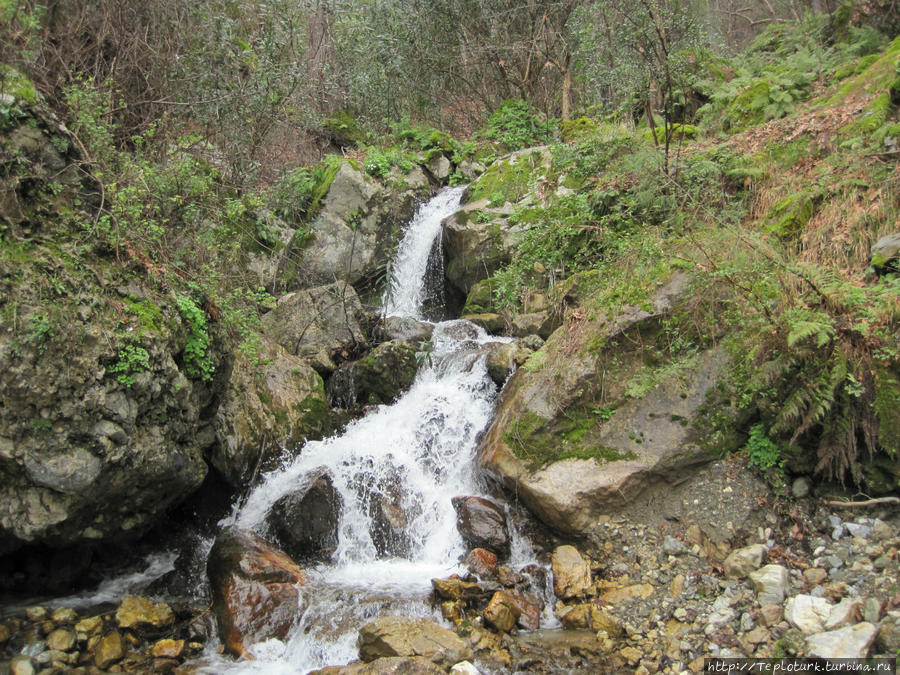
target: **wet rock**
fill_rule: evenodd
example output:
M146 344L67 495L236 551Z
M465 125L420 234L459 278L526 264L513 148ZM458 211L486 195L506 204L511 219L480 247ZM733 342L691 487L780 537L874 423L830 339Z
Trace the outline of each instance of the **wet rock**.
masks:
M509 632L515 626L518 619L521 615L521 611L517 602L515 602L508 592L500 591L493 595L488 605L483 612L483 617L487 622L501 632Z
M765 545L759 544L749 546L732 551L724 561L723 566L726 578L733 579L742 579L761 566L767 554L767 549Z
M151 648L151 652L152 656L158 658L179 659L185 651L185 640L164 639L156 642Z
M322 378L305 360L289 353L281 346L267 339L259 341L258 359L237 359L215 419L216 442L210 453L210 462L233 487L244 488L258 472L279 456L283 444L320 438L330 430L330 422Z
M93 660L95 665L103 671L111 666L125 657L125 644L120 632L114 631L100 639L93 651Z
M144 597L128 595L122 600L116 612L116 622L120 629L142 632L156 632L166 629L174 623L175 617L171 608L165 602L156 602Z
M341 407L351 408L358 404L388 403L395 400L413 384L418 366L416 355L417 345L399 340L392 340L380 344L364 357L358 360L342 364L329 380L327 388L330 404Z
M385 474L377 477L371 474L359 477L359 487L363 493L370 520L369 532L379 557L400 557L410 554L411 541L407 531L410 521L420 513L422 500L416 498L416 495L404 491L403 469L399 467L389 467Z
M497 555L492 552L482 548L475 548L467 554L466 561L468 570L472 573L481 578L486 578L491 577L497 574L498 559Z
M40 606L26 608L25 612L26 618L31 622L37 622L45 620L48 618L49 614L48 610L44 607Z
M535 350L529 345L527 340L517 340L512 342L502 343L497 342L487 345L486 365L489 375L498 386L502 386L515 370L522 365Z
M48 649L65 652L74 648L76 641L76 635L74 631L60 628L53 631L48 635L46 641Z
M381 340L399 340L417 345L430 340L434 329L434 324L418 321L410 317L385 317L380 325L376 333Z
M323 466L308 475L301 486L276 501L267 519L267 523L284 550L294 559L328 559L338 543L338 530L342 506L341 495L334 489L330 472Z
M494 313L480 313L476 314L464 314L461 318L481 327L490 335L502 335L506 333L506 320L502 315Z
M354 351L367 344L360 324L365 321L365 314L355 290L348 283L340 282L286 294L278 299L276 307L262 317L262 322L269 336L287 351L309 362L318 372L328 374L337 369L333 356L345 350Z
M455 601L479 598L486 595L486 591L480 584L469 581L464 581L455 575L445 579L431 579L433 589L438 596L445 599Z
M6 644L9 640L11 636L11 631L9 627L5 624L0 623L0 645Z
M442 182L449 178L452 167L451 162L442 154L437 155L427 162L426 167L431 175L438 181Z
M102 616L95 616L79 620L75 625L75 629L78 634L82 634L89 637L99 633L103 626L103 621Z
M9 669L10 675L34 675L36 672L35 666L30 657L21 655L12 658L9 664Z
M789 598L785 606L785 619L792 625L807 635L822 632L832 610L831 604L824 598L816 597L809 595L800 595Z
M475 284L491 277L494 272L511 260L519 244L523 239L527 230L527 226L510 224L508 220L509 212L502 209L490 209L486 203L469 202L460 211L444 220L442 230L442 243L446 258L445 275L452 285L464 294L468 294ZM490 222L477 222L484 219L474 217L474 211L479 210L490 215Z
M61 607L53 610L50 617L53 622L58 623L74 623L78 620L78 616L74 609L66 607Z
M809 656L823 658L864 658L868 656L871 646L876 638L877 626L867 622L863 622L853 626L849 626L837 630L821 633L808 637L806 641L806 648Z
M221 639L227 650L238 656L246 655L246 646L269 638L284 639L297 613L300 591L298 587L307 584L307 576L286 554L253 533L235 528L228 528L217 537L207 560L207 569L213 603L213 611Z
M788 570L781 565L769 564L749 574L751 584L757 592L757 599L760 605L781 605L790 589L790 576Z
M375 278L388 262L398 240L399 231L395 224L408 222L415 210L417 198L429 194L428 182L420 168L416 167L406 175L398 175L390 182L406 184L399 190L381 183L356 168L349 161L341 164L333 178L318 214L284 251L279 282L289 289L312 287L328 283L336 278L359 286Z
M553 573L553 588L557 597L564 599L580 597L586 594L591 587L591 578L590 565L573 546L564 545L557 548L553 552L551 565Z
M457 528L465 541L472 547L488 549L501 557L508 555L510 543L508 527L504 510L493 502L485 498L472 496L457 496L451 500L457 514Z
M473 659L473 654L470 648L454 633L429 620L400 617L388 617L373 621L360 628L359 645L359 656L364 661L369 662L382 657L403 656L421 656L447 668L458 662Z

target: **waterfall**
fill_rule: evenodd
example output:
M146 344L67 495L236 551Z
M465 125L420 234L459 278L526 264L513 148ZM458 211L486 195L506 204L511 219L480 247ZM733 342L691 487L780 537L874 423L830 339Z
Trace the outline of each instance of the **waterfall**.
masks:
M357 658L356 636L359 626L378 616L395 615L441 618L429 607L430 579L461 571L458 561L466 550L456 527L456 514L451 502L452 496L485 494L472 465L476 438L490 420L497 391L486 370L482 346L491 340L482 329L463 320L436 323L429 351L410 390L394 404L378 406L366 416L349 424L342 435L306 444L298 456L286 466L265 476L231 518L235 524L267 535L265 522L271 506L298 485L310 472L324 466L331 472L334 486L343 498L338 545L331 562L308 569L311 578L295 627L286 641L270 640L252 647L256 662L227 663L218 656L214 672L301 673L328 665L344 664ZM458 208L462 188L445 189L421 209L410 224L397 252L391 289L384 302L384 314L419 318L425 295L424 282L428 257L440 233L441 221ZM372 499L388 499L400 506L406 520L400 550L386 550L372 535ZM527 547L517 542L513 554L528 555Z
M392 265L392 272L389 292L385 295L383 312L385 316L400 316L421 319L423 307L429 293L428 283L428 266L430 255L435 245L440 243L441 224L444 219L458 210L464 187L446 188L419 209L407 228Z

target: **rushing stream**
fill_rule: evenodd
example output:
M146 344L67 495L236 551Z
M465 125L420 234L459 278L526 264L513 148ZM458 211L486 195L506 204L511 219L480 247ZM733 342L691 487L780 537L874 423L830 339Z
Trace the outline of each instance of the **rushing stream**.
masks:
M342 435L306 444L296 458L280 470L267 474L224 525L233 524L267 535L265 520L272 505L302 482L311 472L326 466L343 501L338 545L331 562L308 569L312 582L304 590L299 619L286 641L270 640L251 649L257 660L235 663L216 658L211 672L301 673L324 666L344 664L357 658L357 628L373 618L390 615L440 617L429 606L430 579L461 571L459 560L466 550L455 525L456 515L450 499L457 495L484 495L485 486L479 482L473 463L476 436L488 423L498 391L486 372L483 344L496 340L472 324L460 320L436 323L429 351L410 390L391 406L379 406L364 417L349 424ZM459 208L462 188L445 189L421 208L407 229L394 262L392 287L384 302L384 315L421 319L427 296L428 261L439 242L442 220ZM373 520L373 504L383 499L402 510L403 534L401 541L380 542ZM530 563L531 550L513 529L512 563Z

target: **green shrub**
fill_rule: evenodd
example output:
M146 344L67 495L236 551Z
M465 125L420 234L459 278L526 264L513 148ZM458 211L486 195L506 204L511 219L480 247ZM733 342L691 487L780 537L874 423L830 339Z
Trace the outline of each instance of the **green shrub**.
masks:
M550 143L554 138L554 130L557 123L553 120L545 120L535 108L523 100L510 100L502 102L489 118L485 128L480 132L483 138L500 142L508 152L536 145Z
M184 322L188 325L189 332L183 353L186 374L191 378L206 381L211 381L215 370L211 355L209 351L211 340L206 313L189 296L179 295L177 299L177 306Z

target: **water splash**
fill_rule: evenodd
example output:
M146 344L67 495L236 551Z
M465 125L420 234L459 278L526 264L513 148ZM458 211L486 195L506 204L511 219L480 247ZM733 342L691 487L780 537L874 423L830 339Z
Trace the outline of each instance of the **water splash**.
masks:
M427 298L428 290L427 277L429 257L440 234L442 221L459 209L464 187L444 189L430 201L421 206L408 226L398 248L392 267L391 287L384 300L384 315L409 317L423 319L422 310Z
M394 404L378 406L366 416L349 424L341 436L307 443L298 456L281 469L265 476L227 523L267 534L266 520L273 503L296 488L309 473L325 465L343 502L339 527L339 543L331 562L309 569L311 581L304 589L297 621L286 641L270 640L250 647L256 662L233 663L209 653L210 672L265 673L295 673L356 660L358 627L385 614L441 619L427 601L431 579L463 571L459 562L466 549L456 527L456 513L451 500L456 495L485 495L485 489L472 465L477 436L491 419L497 389L487 373L484 344L499 340L466 320L441 322L435 326L429 351L410 390ZM445 190L421 208L411 223L398 250L391 293L384 300L384 315L421 318L428 258L440 233L441 221L458 208L463 188ZM386 502L403 517L401 539L388 542L381 540L373 523L378 505ZM533 554L513 527L512 565L532 562Z

